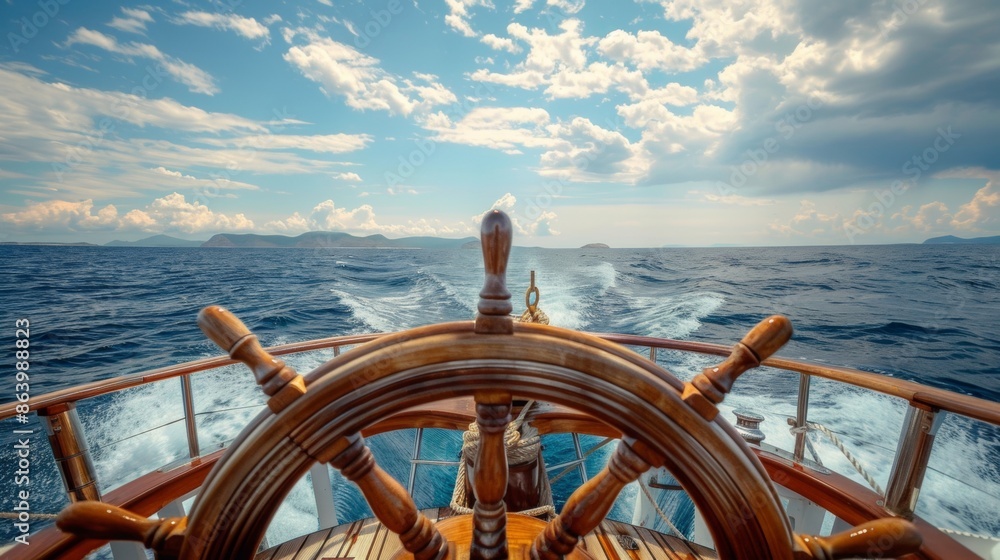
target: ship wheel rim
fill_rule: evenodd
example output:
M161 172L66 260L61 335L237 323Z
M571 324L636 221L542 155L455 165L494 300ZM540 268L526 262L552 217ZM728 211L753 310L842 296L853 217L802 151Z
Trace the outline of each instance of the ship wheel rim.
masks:
M181 559L251 558L278 508L297 481L317 462L328 462L335 442L403 409L454 397L466 397L495 388L500 383L514 395L564 405L590 415L625 434L647 444L666 458L663 465L671 471L695 502L711 532L720 558L792 558L792 534L778 497L759 462L722 419L707 421L681 401L681 382L665 370L625 348L579 332L539 325L518 325L513 335L476 335L472 323L450 323L396 333L354 349L318 367L306 377L308 391L275 416L265 413L249 425L214 470L192 510Z

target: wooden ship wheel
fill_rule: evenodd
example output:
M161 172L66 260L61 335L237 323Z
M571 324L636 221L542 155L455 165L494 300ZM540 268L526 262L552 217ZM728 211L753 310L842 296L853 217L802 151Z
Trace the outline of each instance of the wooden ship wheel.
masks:
M272 517L295 483L317 462L329 463L360 488L376 517L400 538L404 548L397 556L422 560L470 558L474 560L588 558L576 543L602 521L622 488L652 467L667 467L685 489L705 518L720 558L746 560L808 558L826 559L864 556L873 541L881 542L880 555L893 557L915 551L921 542L912 524L900 519L882 519L828 538L795 535L761 463L716 408L739 375L779 349L791 336L791 324L782 316L769 317L751 330L725 361L686 384L652 362L623 347L582 333L538 324L515 324L504 274L511 245L511 222L502 212L492 211L484 218L482 239L486 275L475 322L437 324L386 336L329 360L304 377L265 352L240 321L221 307L206 307L198 317L202 330L234 358L248 364L268 398L268 407L244 429L208 477L188 517L147 521L101 502L78 502L67 507L57 522L61 529L94 538L141 541L162 559L205 560L253 558ZM360 434L362 429L403 409L457 396L474 398L481 437L472 487L475 495L474 513L433 523L421 514L404 488L378 466ZM622 433L621 441L606 467L572 494L561 513L550 522L506 512L507 465L503 439L514 397L554 402L588 414Z

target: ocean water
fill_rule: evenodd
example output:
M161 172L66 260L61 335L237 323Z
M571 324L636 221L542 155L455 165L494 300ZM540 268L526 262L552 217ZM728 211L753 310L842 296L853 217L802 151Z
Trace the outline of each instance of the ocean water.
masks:
M730 344L765 316L778 312L791 318L796 335L778 355L852 367L1000 402L1000 246L939 246L901 245L844 247L564 250L513 248L507 279L519 313L530 270L536 271L542 307L555 325L596 332L619 332ZM437 322L472 319L482 281L482 260L479 251L327 249L190 249L0 246L0 292L8 395L0 400L13 400L15 319L30 319L31 395L38 395L84 383L219 354L194 323L201 307L217 303L231 309L268 345L343 334L398 330ZM171 380L80 403L79 409L104 492L143 472L186 456L179 381ZM940 526L1000 536L1000 429L948 414L939 433L917 512ZM832 429L885 488L906 405L896 399L815 379L811 388L809 418ZM203 453L227 442L260 410L264 401L244 368L234 366L195 378L199 433ZM790 449L792 440L784 418L794 415L797 375L765 369L743 376L722 407L728 419L733 408L748 408L764 415L767 443ZM450 496L455 466L410 468L417 435L413 430L371 438L378 462L405 485L414 477L418 506L444 505ZM0 422L2 444L11 451L14 429L31 428L31 506L34 513L56 512L66 503L42 428L33 414L28 425ZM273 543L316 529L315 507L306 479L293 490L267 535ZM458 459L454 434L428 430L419 458L451 461ZM681 379L689 379L716 359L660 352L658 362ZM340 521L366 515L368 507L349 484L333 479ZM827 467L865 483L839 451L819 433L810 436ZM0 455L0 504L5 512L14 506L16 457L9 451ZM545 438L545 458L549 467L571 458L577 444L568 435ZM690 529L690 504L673 499L662 502L678 524ZM290 363L304 373L331 357L321 352L291 358ZM584 469L570 469L555 487L566 493L582 481ZM629 521L636 488L628 488L613 515ZM608 444L585 462L586 475L595 474L614 446ZM5 543L16 533L10 520L0 520ZM601 438L581 438L584 452L597 445ZM32 533L44 525L34 519Z

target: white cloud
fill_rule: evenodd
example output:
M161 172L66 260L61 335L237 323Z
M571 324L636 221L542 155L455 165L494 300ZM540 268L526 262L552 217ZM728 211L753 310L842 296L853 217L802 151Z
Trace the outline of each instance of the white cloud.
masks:
M145 196L149 192L199 188L205 192L258 188L245 182L250 173L271 174L328 173L341 170L344 163L329 158L315 159L288 150L301 149L324 153L339 153L362 148L371 140L368 135L335 134L310 136L267 134L269 128L261 123L232 114L209 112L168 99L150 99L136 95L103 91L45 82L34 75L12 70L10 66L0 64L0 129L4 147L0 152L0 162L37 163L40 170L18 182L19 193L32 198L74 200ZM199 183L178 183L178 178L150 170L159 168L192 170L189 175L200 177ZM142 138L153 127L169 131L172 140ZM272 124L283 126L294 119L283 118ZM210 148L184 144L191 141L209 144ZM206 137L184 138L193 133Z
M476 107L457 122L452 122L448 116L440 112L429 115L423 124L424 128L436 133L432 140L501 149L513 149L519 147L535 148L554 147L561 142L551 137L545 127L551 122L548 112L540 108L516 107Z
M561 234L553 226L558 217L553 210L538 209L536 217L530 219L520 215L517 199L512 193L507 192L493 203L486 211L470 218L471 223L477 226L481 223L486 212L496 209L501 210L509 216L516 236L537 237L555 236Z
M941 232L949 230L954 217L945 204L939 201L935 201L920 206L915 212L912 206L908 205L903 207L901 211L891 216L891 224L899 223L902 231L913 229L923 232Z
M669 72L680 72L693 70L708 61L702 53L675 44L657 31L639 31L634 35L622 30L615 30L599 41L597 51L612 60L631 64L643 71L657 69Z
M993 178L977 191L969 202L964 204L956 211L951 223L956 228L972 231L995 231L1000 229L1000 187L1000 173L993 173Z
M546 3L549 7L554 7L564 14L574 14L580 11L585 6L585 0L547 0ZM516 0L514 11L515 14L524 12L531 8L536 0Z
M445 0L450 12L445 18L445 23L462 34L467 37L474 37L478 35L472 28L469 21L470 16L469 12L469 8L477 6L481 6L493 8L491 0Z
M2 214L3 221L16 229L27 230L60 230L72 232L113 229L117 224L117 208L110 204L103 207L95 215L93 201L89 199L77 202L54 200L34 203L19 211Z
M192 25L204 27L214 27L218 29L230 30L247 39L262 39L269 42L270 34L268 28L251 17L245 17L232 13L213 13L201 11L189 11L178 14L174 19L174 23Z
M736 194L722 195L710 193L703 193L703 199L709 202L739 206L767 206L777 204L776 200L770 199L752 198Z
M146 24L154 21L148 11L137 9L122 7L123 16L116 16L107 25L120 31L141 34L146 30Z
M582 117L576 117L567 122L553 122L548 112L541 108L519 107L477 107L457 122L452 122L448 116L440 112L429 115L421 124L434 135L431 140L492 148L510 154L520 154L522 149L541 149L539 173L544 176L558 177L569 180L590 182L602 180L632 182L648 167L649 163L639 146L632 143L619 132L603 128Z
M317 204L305 217L297 211L286 219L272 221L265 224L265 230L291 234L309 231L344 231L359 234L370 235L379 233L390 236L442 236L455 237L475 234L474 230L464 222L448 223L435 219L426 219L408 220L404 223L390 224L379 223L373 205L364 204L352 209L343 208L336 205L333 200L327 200Z
M286 61L301 71L304 76L320 84L327 95L343 95L348 106L363 110L383 110L393 114L408 115L416 111L423 111L438 105L456 102L457 98L446 88L435 80L433 75L416 73L413 80L400 78L380 69L378 60L362 53L352 47L325 37L307 33L308 43L301 46L292 46L284 56ZM285 36L290 40L298 33L294 31Z
M808 200L802 200L798 211L788 222L773 222L770 226L771 231L789 237L799 237L820 238L834 236L840 237L843 232L844 221L838 213L827 214L818 209L815 202Z
M227 138L202 138L201 142L212 145L269 150L298 149L326 153L344 153L363 149L371 142L372 138L369 134L349 134L340 133L325 135L303 135L265 134Z
M165 72L188 87L191 92L213 95L220 91L209 74L196 66L164 54L154 45L132 42L125 44L119 43L115 38L99 32L80 27L67 39L66 46L81 44L94 46L130 58L134 57L150 59L159 62Z
M232 231L248 231L254 229L254 223L241 212L231 216L213 211L199 201L187 202L184 196L176 192L157 199L141 210L137 209L129 212L120 220L119 229L134 229L147 232L175 232L190 233Z
M516 0L514 10L515 14L524 12L532 7L534 0Z
M188 233L226 231L243 231L253 229L253 222L242 213L231 216L213 211L197 201L188 204L183 195L174 193L157 199L142 209L135 209L120 218L116 206L108 204L95 213L93 201L89 199L78 202L52 200L32 204L19 211L1 215L6 222L18 229L29 231L40 230L59 232L104 231L122 231L137 230L147 232L177 232Z
M263 19L263 23L266 25L271 25L275 23L283 21L282 17L277 14L273 14L268 16Z
M481 39L482 42L494 50L505 50L512 53L518 53L522 50L518 45L514 44L513 40L509 38L502 38L492 34L486 34Z
M331 176L335 179L352 182L362 182L362 178L356 173L352 172L338 172L340 173L335 173Z
M585 0L547 0L547 5L556 8L564 14L576 14L585 6Z
M515 46L514 39L527 44L530 49L524 60L513 67L509 73L497 72L482 68L469 75L473 80L531 90L545 87L545 93L550 99L565 98L583 98L607 92L611 87L624 92L631 97L640 96L648 90L648 83L640 71L630 69L620 62L612 64L602 61L588 63L589 51L599 40L595 37L582 36L582 22L577 19L568 19L560 23L560 33L552 36L543 28L528 28L518 23L511 23L507 28L509 38L483 39L491 46L504 47L508 44Z

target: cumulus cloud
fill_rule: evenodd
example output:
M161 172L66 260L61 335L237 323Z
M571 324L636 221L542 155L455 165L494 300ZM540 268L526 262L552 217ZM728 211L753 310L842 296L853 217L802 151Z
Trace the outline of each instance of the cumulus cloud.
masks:
M184 196L176 192L158 199L141 209L134 209L120 217L116 206L109 204L94 212L94 203L90 199L77 202L53 200L32 204L21 210L3 215L5 221L20 230L31 231L41 230L58 232L107 231L140 231L154 233L172 232L191 233L225 231L244 231L253 229L254 223L241 213L231 216L210 210L207 206L196 201L188 203Z
M418 219L392 224L378 222L373 205L364 204L352 209L339 207L333 200L327 200L318 204L307 214L296 212L287 218L269 222L264 225L265 230L290 234L302 233L308 231L344 231L363 235L380 234L391 236L446 236L453 237L473 234L474 230L464 222L448 223L435 219Z
M631 142L618 131L604 128L583 117L577 117L565 122L553 121L545 109L527 107L477 107L455 123L444 113L431 114L423 123L424 128L434 133L432 140L492 148L510 154L520 154L522 149L541 149L538 172L542 175L576 181L595 181L608 180L632 182L645 171L649 163L639 146Z
M77 202L54 200L34 203L21 210L2 215L4 222L16 229L29 231L58 230L73 232L114 229L118 223L116 206L109 204L94 213L94 203L90 199Z
M351 182L361 182L362 178L356 173L352 172L339 172L332 175L333 178L339 180Z
M494 50L505 50L511 53L515 53L522 52L520 46L516 45L511 38L502 38L492 34L486 34L481 39L482 42Z
M629 64L643 71L655 69L671 72L679 72L692 70L707 62L707 56L692 49L677 45L657 31L638 31L635 35L619 29L611 32L598 43L597 51L609 59Z
M471 16L468 9L478 6L493 8L491 0L445 0L449 10L449 14L445 16L445 23L466 37L475 37L477 34L472 28L469 20Z
M829 214L819 209L814 201L802 200L798 211L790 220L782 222L773 222L770 226L771 230L784 236L799 238L803 237L814 238L829 237L833 235L839 236L843 231L844 221L837 212Z
M408 115L416 111L423 111L439 105L457 102L455 95L437 81L435 75L415 73L413 79L403 78L388 73L379 66L379 60L362 53L353 47L310 32L303 32L309 42L300 46L292 46L284 56L285 60L312 81L319 83L326 94L343 96L348 106L363 110L383 110L393 114ZM294 40L298 32L286 33L286 40Z
M505 212L510 218L515 232L518 236L537 237L555 236L560 234L553 226L558 217L556 213L549 209L542 208L537 204L530 205L532 217L528 217L523 205L519 205L516 197L512 193L507 192L493 203L486 211L497 209ZM482 222L485 212L471 217L470 221L477 226Z
M952 225L957 228L972 231L995 231L1000 228L1000 190L997 179L1000 175L999 173L983 187L976 192L971 200L960 207L955 214L952 220Z
M131 58L145 58L159 63L165 72L179 82L187 86L191 92L213 95L220 91L211 75L196 66L162 53L155 45L134 42L120 43L115 38L100 32L81 27L76 29L66 42L66 46L80 44L93 46L117 54Z

